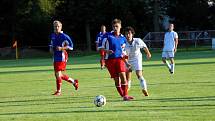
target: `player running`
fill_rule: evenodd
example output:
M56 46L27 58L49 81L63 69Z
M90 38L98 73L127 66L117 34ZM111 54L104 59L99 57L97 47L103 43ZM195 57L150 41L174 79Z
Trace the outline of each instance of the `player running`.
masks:
M140 50L141 49L143 49L145 51L147 59L149 59L151 58L151 54L146 45L140 38L135 38L133 37L135 33L134 29L131 27L126 27L125 30L125 35L127 40L125 49L128 56L128 63L131 64L131 69L130 67L126 74L128 82L129 87L130 89L131 82L131 78L132 70L134 70L136 71L136 75L140 82L140 85L142 89L142 93L146 96L150 95L148 94L146 81L143 76L142 71L142 54Z
M62 80L64 80L72 84L75 88L76 91L78 88L78 80L75 80L71 78L67 75L63 73L66 69L66 64L68 59L68 55L66 50L73 50L73 44L70 37L61 31L62 29L62 24L60 21L56 20L53 22L54 32L51 36L50 52L53 54L54 68L56 80L56 83L57 89L53 95L59 96L60 94L61 96L61 88Z
M105 59L104 61L105 51L103 50L99 50L99 46L102 42L103 37L106 33L106 27L103 25L102 24L100 32L97 34L95 44L96 42L96 48L99 52L100 54L100 58L101 56L100 61L101 69L104 69L105 67Z
M169 29L167 33L166 31L164 38L164 42L162 56L162 60L164 64L166 64L169 70L170 74L174 74L175 63L174 60L174 56L177 50L178 40L178 35L174 30L174 24L169 24ZM168 64L170 63L166 60L169 59L170 59L171 64Z
M122 51L122 47L124 47L126 42L126 38L120 33L121 25L121 20L117 19L114 19L112 22L113 32L107 33L102 42L102 47L101 45L100 49L105 50L106 54L105 59L106 59L105 64L106 62L106 66L111 76L111 78L113 78L115 82L115 85L119 94L120 94L124 101L128 101L133 99L133 97L132 96L128 96L128 86L126 78L126 68L125 63L122 57L123 55Z

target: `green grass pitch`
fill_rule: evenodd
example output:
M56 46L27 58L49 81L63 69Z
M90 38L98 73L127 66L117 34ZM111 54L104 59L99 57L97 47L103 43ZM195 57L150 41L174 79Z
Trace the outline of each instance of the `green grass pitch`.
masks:
M174 75L170 75L166 67L162 63L160 59L160 53L152 53L152 59L148 61L143 60L144 76L147 80L150 97L144 97L141 93L139 82L134 74L132 78L132 86L130 91L130 95L134 96L136 100L125 102L121 100L114 86L114 82L109 77L107 70L100 70L99 65L99 56L94 54L94 55L78 57L71 57L68 63L67 72L71 77L79 79L80 87L78 91L75 91L73 86L69 85L67 82L63 82L62 89L62 95L58 97L51 95L55 89L55 82L51 58L40 58L13 60L0 60L0 121L111 121L192 121L211 121L215 120L215 51L195 51L191 52L178 52L176 55L176 70ZM100 94L104 95L107 99L107 104L103 107L96 107L93 103L94 97Z

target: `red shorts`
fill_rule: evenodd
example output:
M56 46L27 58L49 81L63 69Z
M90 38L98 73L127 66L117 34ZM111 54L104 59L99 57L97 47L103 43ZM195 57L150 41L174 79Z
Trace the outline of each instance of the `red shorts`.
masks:
M106 66L111 76L111 78L119 77L119 73L124 72L126 72L126 67L125 63L122 58L115 58L113 59L109 59L105 61Z
M66 62L54 62L54 68L55 72L61 71L65 71L66 69Z
M105 50L100 50L99 53L100 51L100 55L101 57L105 56Z

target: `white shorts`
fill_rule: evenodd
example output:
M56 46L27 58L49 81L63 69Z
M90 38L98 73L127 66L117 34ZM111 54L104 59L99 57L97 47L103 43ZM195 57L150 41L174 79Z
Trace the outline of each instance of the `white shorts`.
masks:
M128 61L131 65L132 66L131 69L136 71L137 70L142 70L142 58L140 59L130 60Z
M162 58L168 58L166 59L170 58L174 58L174 52L172 51L163 51L162 54Z

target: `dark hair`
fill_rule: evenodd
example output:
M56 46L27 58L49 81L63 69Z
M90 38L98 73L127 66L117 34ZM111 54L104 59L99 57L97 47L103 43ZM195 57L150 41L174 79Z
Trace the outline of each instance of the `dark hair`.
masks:
M130 30L133 35L135 34L134 28L130 26L129 26L125 28L124 32L129 32Z

